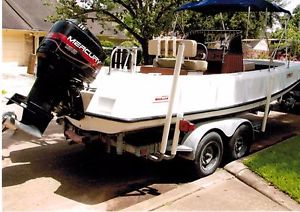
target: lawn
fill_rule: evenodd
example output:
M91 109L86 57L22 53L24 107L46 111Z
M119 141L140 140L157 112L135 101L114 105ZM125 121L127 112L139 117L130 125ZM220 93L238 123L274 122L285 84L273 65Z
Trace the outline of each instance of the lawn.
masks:
M256 153L245 159L243 162L245 165L281 190L300 203L300 136L296 136L269 148Z

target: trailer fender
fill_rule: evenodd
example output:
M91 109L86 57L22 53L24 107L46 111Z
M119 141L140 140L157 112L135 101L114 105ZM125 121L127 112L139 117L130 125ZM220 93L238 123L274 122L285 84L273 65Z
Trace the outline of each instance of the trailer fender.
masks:
M193 160L195 159L195 155L198 144L200 142L204 135L205 135L209 132L216 131L214 132L219 132L221 131L225 136L229 138L233 136L234 132L236 131L239 126L245 123L250 125L253 130L253 128L252 124L249 120L241 118L233 117L235 118L229 118L209 121L197 124L195 130L190 133L184 138L183 139L182 145L183 145L192 149L192 151L188 153L180 154L180 156L184 158L189 160Z

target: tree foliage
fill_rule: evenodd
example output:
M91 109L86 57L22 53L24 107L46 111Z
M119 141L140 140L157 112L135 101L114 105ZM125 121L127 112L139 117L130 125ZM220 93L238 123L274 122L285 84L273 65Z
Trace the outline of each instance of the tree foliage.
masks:
M53 21L61 19L71 18L75 18L83 22L89 19L96 21L103 25L108 22L113 22L117 24L118 30L124 31L138 41L143 49L144 59L145 64L150 63L148 52L148 40L163 34L169 34L174 28L181 33L186 33L195 29L222 29L224 24L226 29L235 29L242 30L244 34L244 37L246 37L248 14L246 13L225 13L221 16L219 15L213 16L189 11L185 11L174 14L175 10L181 5L188 1L184 0L93 0L96 2L92 10L83 10L76 5L75 0L59 0L56 6L56 15L49 17L49 20ZM251 13L250 20L248 27L248 38L257 38L264 29L265 18L264 14L256 13ZM282 3L283 0L274 0L278 3ZM49 3L49 0L42 0L46 3ZM177 25L172 25L177 19ZM270 16L269 20L277 17Z
M284 46L289 46L289 51L292 57L299 57L300 53L300 33L299 35L300 27L300 3L294 10L290 19L288 23L287 30L287 34L285 37L284 31L284 27L282 27L276 30L272 35L273 38L281 39L279 38L283 37L288 39L280 45L283 47ZM280 23L281 21L281 24L285 23L286 17L282 17Z
M274 23L280 19L279 14L275 13L268 13L267 20L266 24L266 16L265 12L251 12L249 18L248 22L248 12L231 12L220 14L209 15L198 13L193 12L189 12L191 15L186 15L185 20L185 31L189 31L197 29L223 29L224 26L226 29L241 30L243 38L259 38L265 30L267 23L267 28L272 28ZM285 0L269 0L272 2L280 6L284 7L286 3L285 4Z
M293 15L292 20L291 20L294 26L295 28L296 26L299 30L300 32L300 3L293 11Z
M207 15L199 13L195 13L193 14L187 15L186 21L184 25L185 25L185 31L187 32L198 29L216 29L220 30L223 29L223 23L225 28L226 29L237 30L241 30L244 38L248 37L249 38L257 38L264 29L265 25L265 16L260 13L250 13L249 24L248 21L248 13L227 13L211 15ZM245 35L248 31L248 36Z
M176 8L183 3L183 0L97 0L92 10L83 10L76 5L74 0L60 0L56 6L56 15L51 17L50 20L54 21L59 19L74 18L84 21L88 19L93 19L98 21L102 24L106 22L114 22L118 24L119 30L125 30L135 39L141 44L144 54L144 59L147 64L149 58L147 53L148 45L148 40L154 36L158 36L162 34L167 33L172 30L172 22L174 19L174 12Z

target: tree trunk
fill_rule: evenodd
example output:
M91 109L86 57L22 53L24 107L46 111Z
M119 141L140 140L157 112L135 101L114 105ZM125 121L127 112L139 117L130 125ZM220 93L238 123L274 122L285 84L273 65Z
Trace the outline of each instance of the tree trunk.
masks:
M143 61L144 61L143 64L146 65L152 65L153 63L154 56L149 55L148 52L148 40L144 39L142 40L144 41L140 41L142 47Z

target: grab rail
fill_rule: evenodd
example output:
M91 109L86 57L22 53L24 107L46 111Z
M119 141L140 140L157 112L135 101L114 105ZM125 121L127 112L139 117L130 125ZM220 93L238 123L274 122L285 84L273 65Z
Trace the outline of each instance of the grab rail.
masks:
M132 72L135 72L136 70L137 56L137 52L138 48L136 47L132 47L128 48L128 47L117 46L112 52L111 55L111 59L110 63L109 70L108 74L110 74L112 69L116 69L126 71L128 70L128 66L129 66L129 70Z
M171 159L175 157L177 151L177 147L179 139L179 118L180 120L183 114L182 113L178 113L177 115L177 119L176 123L174 136L173 138L171 155L167 155L164 153L166 153L168 138L170 130L170 126L172 121L173 111L173 107L175 100L176 95L178 88L178 83L181 67L183 61L183 57L184 49L185 48L184 43L180 43L179 45L178 52L176 59L176 61L173 78L168 107L168 111L166 116L161 143L160 146L160 150L157 157L157 155L150 155L148 156L150 160L157 161L161 161L164 159Z

